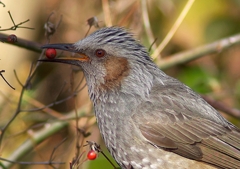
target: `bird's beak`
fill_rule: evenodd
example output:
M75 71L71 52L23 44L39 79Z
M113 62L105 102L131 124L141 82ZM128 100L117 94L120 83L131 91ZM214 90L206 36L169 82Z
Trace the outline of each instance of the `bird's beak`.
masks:
M41 59L37 61L48 62L56 62L69 64L74 65L80 66L76 63L81 62L86 62L90 60L90 58L86 55L83 53L79 52L73 44L68 43L68 44L61 43L59 44L50 44L44 45L40 48L46 49L49 48L58 49L60 50L72 52L77 54L79 55L74 55L74 57L69 57L58 59ZM76 62L77 61L79 62Z

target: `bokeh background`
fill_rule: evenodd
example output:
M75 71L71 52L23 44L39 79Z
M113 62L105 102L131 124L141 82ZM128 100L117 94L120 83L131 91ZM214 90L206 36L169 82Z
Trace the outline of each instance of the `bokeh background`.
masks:
M7 168L20 169L70 168L70 162L78 157L79 164L72 168L102 168L109 169L114 168L101 153L95 161L86 161L86 155L89 150L89 146L81 147L86 144L86 140L94 141L100 144L103 151L113 162L102 141L96 124L92 106L87 94L87 87L83 88L76 96L71 97L77 89L84 87L85 82L80 80L84 77L80 69L68 65L45 63L38 66L31 81L24 90L24 94L21 98L21 111L5 131L1 141L0 158L9 159L11 156L14 161L29 162L28 165L11 163ZM170 30L186 4L188 0L77 0L40 0L6 1L2 0L6 7L0 6L0 32L7 35L14 34L18 37L40 44L51 43L73 43L85 37L89 27L87 20L93 17L97 17L99 27L110 26L110 25L126 27L148 50L156 37L156 41L151 49L150 54L154 52L154 45L158 46ZM220 102L232 109L240 110L240 45L235 45L225 50L221 50L186 63L173 66L163 70L168 74L178 79L203 95ZM209 0L207 1L195 1L189 10L187 15L170 41L155 61L159 63L172 55L220 40L240 33L240 0ZM13 72L15 69L20 82L25 84L32 62L36 67L37 59L42 55L27 48L20 48L12 44L0 42L0 69L6 71L3 75L16 90L12 90L0 77L0 128L3 129L13 116L17 109L22 88ZM35 136L41 131L47 131L52 123L66 121L65 126L46 137L39 144L34 142ZM10 11L15 22L18 23L30 19L24 26L35 28L33 30L19 28L15 30L1 31L1 29L11 27L12 22L7 11ZM54 34L47 39L44 27L48 19L56 26L61 21ZM13 158L27 140L35 145L28 151L21 153L20 158ZM237 118L221 112L225 117L236 125L240 127L240 114ZM40 165L33 165L37 162L49 161L52 156L55 162L65 162L65 164ZM42 107L49 104L53 105L37 111L26 111ZM81 116L77 121L73 115L79 111ZM71 54L58 52L58 56L70 56ZM143 16L148 14L149 28ZM57 101L70 97L60 104L53 104ZM5 161L0 160L0 168L4 168ZM92 26L90 33L99 28ZM152 37L147 34L150 30ZM83 134L90 136L84 138Z

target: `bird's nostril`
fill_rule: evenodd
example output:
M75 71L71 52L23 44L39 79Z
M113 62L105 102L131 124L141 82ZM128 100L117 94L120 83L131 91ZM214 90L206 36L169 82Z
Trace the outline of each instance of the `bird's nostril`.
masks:
M69 46L65 46L66 49L74 49L74 48Z

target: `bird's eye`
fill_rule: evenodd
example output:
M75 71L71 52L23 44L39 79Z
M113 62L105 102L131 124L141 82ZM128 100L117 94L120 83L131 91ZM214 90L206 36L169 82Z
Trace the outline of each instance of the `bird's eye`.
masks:
M95 55L100 58L104 56L105 56L106 53L105 50L101 49L98 49L95 51Z

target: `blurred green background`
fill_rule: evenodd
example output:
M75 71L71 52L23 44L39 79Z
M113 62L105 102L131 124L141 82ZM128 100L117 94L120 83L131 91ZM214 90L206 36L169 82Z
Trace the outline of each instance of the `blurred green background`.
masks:
M62 15L62 20L54 35L50 37L50 43L73 43L84 37L89 27L86 20L96 15L100 28L110 24L128 28L143 45L149 48L153 42L145 31L143 18L144 8L141 0L75 0L71 1L67 0L25 0L20 2L10 1L5 1L6 8L0 6L0 26L4 28L12 25L11 21L7 12L10 10L15 22L18 23L30 18L30 21L25 26L34 27L34 30L20 29L0 33L15 34L20 38L43 44L47 43L44 26L50 14L54 12L49 21L57 25ZM33 162L48 161L55 147L66 137L66 141L59 146L54 153L54 161L67 162L63 165L53 165L57 168L69 168L69 163L77 153L76 142L82 145L88 140L94 141L100 144L103 151L113 160L109 155L101 139L93 114L92 105L87 94L87 86L78 95L58 105L54 105L51 109L32 112L21 112L5 132L0 151L0 157L7 158L27 139L31 139L32 134L42 129L52 122L65 117L75 109L83 111L87 116L79 120L78 127L75 119L68 119L69 125L63 130L46 139L17 161L29 161ZM199 93L208 96L233 108L240 109L240 46L236 45L226 50L202 57L187 63L179 65L163 70L168 74L178 79ZM171 40L161 53L162 60L181 51L188 50L240 33L240 0L214 0L202 1L198 0L193 4L185 18ZM40 64L28 89L24 94L22 105L22 110L38 107L49 104L67 97L73 92L73 88L77 86L79 79L83 76L80 70L74 67L58 64ZM41 54L1 42L0 47L1 54L0 61L1 69L6 70L5 77L17 90L11 90L3 80L1 83L0 94L0 128L5 125L13 115L16 109L21 89L13 73L14 68L23 84L26 79L32 62L36 63L36 61ZM153 37L157 38L156 45L158 46L166 35L182 11L187 1L183 0L147 0L147 11ZM84 162L89 146L80 149L81 156L80 161L84 163L78 168L97 168L112 169L111 164L100 154L96 160ZM54 168L49 165L26 165L14 164L13 169L37 169ZM76 128L85 130L92 134L82 142L83 137L77 133ZM225 117L236 125L240 127L240 120L221 112ZM93 27L90 32L98 29ZM36 129L36 124L42 124ZM153 47L150 54L154 51Z

